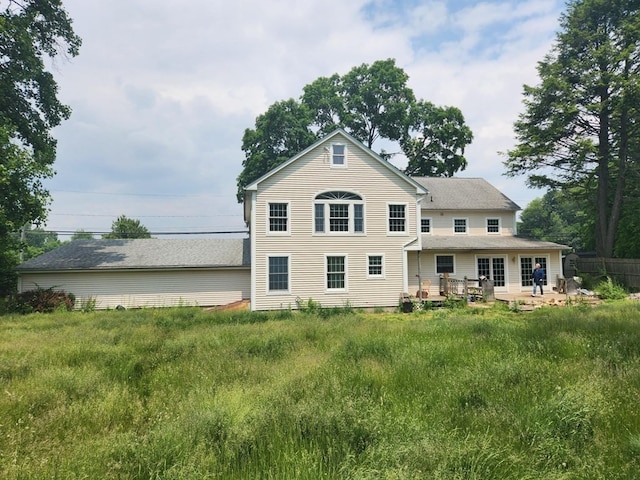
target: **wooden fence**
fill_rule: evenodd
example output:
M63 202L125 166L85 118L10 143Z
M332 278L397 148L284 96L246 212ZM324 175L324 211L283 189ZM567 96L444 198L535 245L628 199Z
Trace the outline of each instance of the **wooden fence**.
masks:
M576 266L579 273L586 273L595 277L603 275L607 275L631 289L636 289L640 290L640 259L628 259L606 258L599 257L595 258L576 258Z

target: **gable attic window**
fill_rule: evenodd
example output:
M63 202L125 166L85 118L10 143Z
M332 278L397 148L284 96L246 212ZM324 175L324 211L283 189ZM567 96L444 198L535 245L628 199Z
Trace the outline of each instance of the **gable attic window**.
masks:
M331 144L331 165L335 167L346 167L346 144Z
M364 204L360 195L351 192L343 191L331 191L317 195L314 204L314 233L337 233L352 234L364 233Z
M268 229L269 233L288 233L288 203L270 203L268 204L269 212Z

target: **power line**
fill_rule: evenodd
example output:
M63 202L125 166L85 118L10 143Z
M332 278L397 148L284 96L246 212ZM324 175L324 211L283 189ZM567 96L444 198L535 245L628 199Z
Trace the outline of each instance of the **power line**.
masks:
M228 234L234 234L249 233L249 230L245 229L246 230L235 230L213 231L193 231L161 232L147 232L151 235L205 235ZM77 233L84 234L99 235L112 233L112 231L97 231L75 230L32 230L27 232L27 234L51 234L51 233L63 235L72 235Z

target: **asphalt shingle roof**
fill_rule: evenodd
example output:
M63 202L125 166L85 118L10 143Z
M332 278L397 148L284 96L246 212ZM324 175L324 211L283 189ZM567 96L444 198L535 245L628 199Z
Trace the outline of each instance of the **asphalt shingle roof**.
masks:
M500 210L519 211L520 207L487 181L481 178L433 177L413 177L411 178L428 190L428 194L421 205L422 209L435 210Z
M571 248L568 246L546 241L533 240L515 236L475 236L463 235L441 236L437 235L423 234L422 239L422 249L427 250L453 251L494 250L531 250L535 249L550 250L562 250Z
M41 270L110 269L182 268L250 267L250 239L131 239L129 240L77 240L25 262L18 267L19 271Z

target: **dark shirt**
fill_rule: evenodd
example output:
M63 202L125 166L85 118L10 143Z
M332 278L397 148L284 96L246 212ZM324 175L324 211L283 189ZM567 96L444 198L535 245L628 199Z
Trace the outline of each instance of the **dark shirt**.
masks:
M533 269L533 279L535 283L540 283L543 281L545 273L543 268Z

